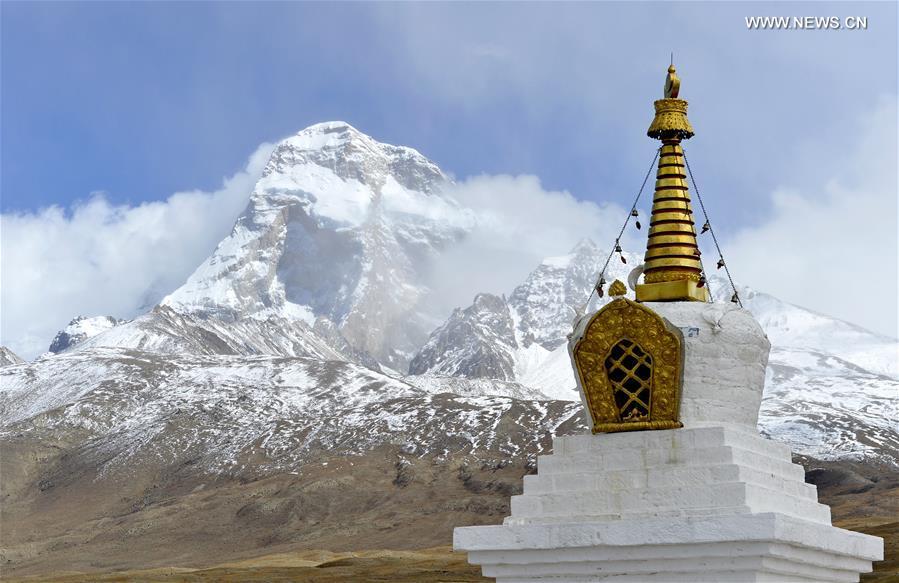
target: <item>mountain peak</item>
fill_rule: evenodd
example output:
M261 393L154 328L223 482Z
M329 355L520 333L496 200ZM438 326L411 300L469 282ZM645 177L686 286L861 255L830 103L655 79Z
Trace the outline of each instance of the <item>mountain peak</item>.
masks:
M431 161L413 148L382 143L343 121L329 121L312 125L281 141L274 150L263 172L263 180L272 177L276 183L282 177L292 180L297 173L309 174L309 166L324 168L342 181L355 181L369 186L378 192L390 179L407 189L430 194L434 185L448 181L446 175Z
M576 245L571 249L570 254L574 255L581 254L586 252L591 253L595 253L598 249L597 245L589 238L585 237L580 239Z
M362 140L377 143L374 139L360 131L345 121L328 121L311 125L301 130L294 135L286 139L283 143L289 142L294 147L304 147L304 149L318 149L339 146L353 140Z
M571 250L568 254L560 256L547 257L543 259L542 265L550 268L567 269L573 266L579 266L586 262L591 263L595 262L595 258L599 253L599 249L591 239L587 238L582 238Z
M426 296L431 292L421 281L440 251L460 238L467 220L455 201L441 193L448 179L435 164L411 148L381 143L342 121L329 121L313 125L278 143L254 189L248 206L229 235L183 285L162 301L182 312L199 312L230 320L279 316L289 321L299 318L308 324L326 318L352 349L391 367L404 369L412 352L425 340L434 320L446 314L430 314Z
M325 133L348 130L357 133L361 133L357 129L347 122L338 120L315 123L298 132L298 134L320 132Z

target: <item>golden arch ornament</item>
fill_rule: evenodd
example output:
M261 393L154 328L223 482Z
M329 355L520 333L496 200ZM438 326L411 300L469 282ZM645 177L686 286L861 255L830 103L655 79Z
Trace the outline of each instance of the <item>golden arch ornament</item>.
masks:
M682 427L679 416L683 377L684 348L682 332L668 321L644 305L620 297L606 305L590 318L579 337L574 336L571 354L583 395L592 423L592 433L638 430L672 429Z

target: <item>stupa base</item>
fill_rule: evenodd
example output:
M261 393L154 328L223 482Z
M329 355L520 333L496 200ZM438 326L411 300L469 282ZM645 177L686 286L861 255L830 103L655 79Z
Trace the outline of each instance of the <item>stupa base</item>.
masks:
M859 573L870 572L872 561L882 559L881 539L774 513L696 518L667 518L595 523L468 527L456 529L453 548L469 552L469 563L481 565L484 576L495 577L498 583L549 581L557 583L590 581L666 583L683 582L745 583L754 582L854 582L859 580Z
M512 514L502 525L455 528L454 549L469 552L469 562L481 565L484 575L503 583L540 581L679 582L853 582L884 554L882 539L833 527L830 523L830 508L817 502L815 486L805 483L803 467L792 463L789 448L739 427L711 426L668 430L559 437L554 440L555 454L538 458L538 474L524 477L524 493L511 499Z

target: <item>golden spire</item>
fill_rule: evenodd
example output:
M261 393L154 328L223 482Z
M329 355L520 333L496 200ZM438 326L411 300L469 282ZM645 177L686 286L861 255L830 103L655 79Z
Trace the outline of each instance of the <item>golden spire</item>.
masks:
M686 116L688 102L678 98L680 82L673 64L668 69L663 98L654 102L656 115L646 135L662 141L660 152L647 247L644 262L644 283L636 286L636 300L641 301L709 301L706 287L698 287L702 271L684 163L684 157L680 142L693 136L694 132Z

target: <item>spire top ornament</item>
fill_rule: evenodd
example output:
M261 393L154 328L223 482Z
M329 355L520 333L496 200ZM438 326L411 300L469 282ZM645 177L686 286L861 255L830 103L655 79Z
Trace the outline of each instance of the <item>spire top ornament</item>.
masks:
M680 81L676 74L676 70L673 63L669 66L664 88L664 97L667 99L677 98L679 93Z

